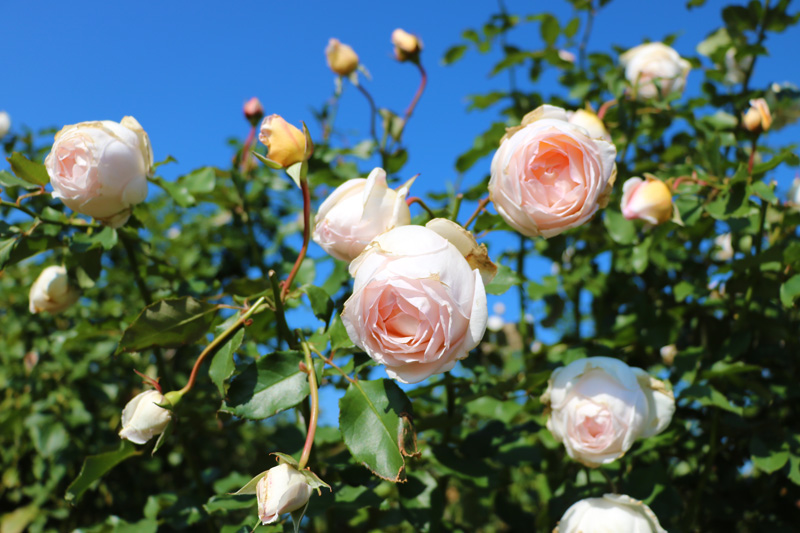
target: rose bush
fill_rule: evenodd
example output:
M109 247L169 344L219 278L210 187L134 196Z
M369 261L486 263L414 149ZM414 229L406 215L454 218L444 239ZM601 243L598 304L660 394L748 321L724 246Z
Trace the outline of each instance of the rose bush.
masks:
M489 187L490 197L498 212L509 225L524 235L552 237L588 221L600 207L604 207L616 177L616 149L613 144L598 138L592 138L586 128L570 123L564 109L546 104L527 114L519 126L508 130L492 160Z
M405 383L416 383L432 375L450 370L479 343L485 331L488 314L484 285L478 270L473 270L456 247L432 230L419 226L400 226L378 236L350 265L350 273L355 278L352 296L345 302L342 319L352 341L376 361L384 365L389 376Z
M553 372L541 401L549 408L547 426L555 438L563 444L570 457L588 466L593 467L614 461L626 453L636 440L658 434L668 426L675 409L673 393L667 390L664 383L651 377L641 369L630 367L620 360L606 357L588 357L574 362Z
M63 127L56 135L52 149L44 161L53 189L53 196L60 199L74 211L93 217L112 227L122 226L129 218L132 206L145 200L148 190L147 178L153 164L153 154L148 135L134 118L127 116L119 123L111 121L82 122L78 124Z

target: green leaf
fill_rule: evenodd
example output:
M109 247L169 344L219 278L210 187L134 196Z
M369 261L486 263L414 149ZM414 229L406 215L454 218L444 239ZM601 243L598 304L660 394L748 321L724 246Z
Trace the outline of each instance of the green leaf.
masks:
M290 176L299 189L301 186L301 182L306 178L308 166L308 161L302 161L289 166L285 169L286 173Z
M354 346L339 315L336 315L328 330L330 337L331 350L333 351L344 348L348 348Z
M763 182L755 182L751 187L751 191L763 200L767 201L768 203L775 204L778 202L778 199L774 192L772 187Z
M792 307L796 298L800 295L800 274L796 274L780 286L780 297L782 304L786 307Z
M280 169L284 167L280 164L267 158L256 151L250 152L258 159L263 163L270 168L275 169Z
M36 185L21 179L17 177L11 173L6 171L0 171L0 186L5 187L22 187L29 190L37 189L40 187Z
M611 209L604 210L603 222L609 234L614 241L620 244L626 245L634 243L636 236L636 227L633 221L625 219L621 212Z
M738 415L742 415L743 409L730 403L730 401L720 392L709 385L692 385L684 390L680 395L681 399L685 398L697 401L703 406L714 406Z
M11 156L7 158L15 175L19 178L25 181L38 186L45 186L50 180L46 169L43 164L31 161L22 154L18 152L13 152Z
M249 481L240 489L231 495L245 495L256 494L256 488L259 481L266 475L267 475L268 471L264 471L254 477Z
M560 32L560 29L558 21L555 17L549 14L543 15L540 29L542 38L547 44L549 46L554 46Z
M448 65L453 63L460 59L463 55L467 49L467 45L455 45L450 48L446 51L444 56L442 60L442 65Z
M128 328L124 332L116 353L124 351L134 352L157 346L167 348L172 348L193 343L202 337L208 330L213 320L218 306L188 297L172 299L166 299L155 303L145 308Z
M509 290L512 287L521 283L521 279L518 274L505 265L500 264L496 275L492 281L485 287L486 292L490 294L497 295L503 294Z
M393 381L383 379L372 381L359 381L350 385L339 403L340 408L339 427L346 445L355 459L363 464L377 476L393 482L405 481L405 466L404 455L410 455L404 444L409 430L408 419L411 412L411 404L406 395Z
M65 498L68 502L76 502L89 486L104 475L122 461L128 458L141 453L137 451L134 444L127 440L123 439L118 446L117 450L87 457L84 462L78 477L68 486Z
M327 324L334 309L334 304L327 292L321 288L311 285L302 288L308 297L315 316L326 324Z
M228 393L228 399L222 410L243 418L258 420L270 417L283 410L293 407L302 401L309 394L308 375L301 371L299 365L303 358L299 351L284 351L266 356L247 366L244 371L232 380Z
M105 250L110 250L117 244L118 240L117 231L110 227L105 227L98 232L90 234L88 233L77 233L73 235L70 245L70 250L76 253L82 253L97 248L101 248Z
M772 442L768 445L759 436L751 438L750 447L751 458L755 467L764 472L770 474L782 468L788 462L790 453L786 442Z
M197 169L186 175L181 177L180 181L184 184L186 188L190 193L197 194L208 194L214 191L216 183L216 173L214 167L201 167L203 168Z
M234 354L241 345L244 337L245 331L242 327L215 353L209 367L209 376L212 381L217 387L221 395L225 397L225 381L232 376L235 370ZM238 320L238 316L233 317ZM216 329L220 332L220 328Z

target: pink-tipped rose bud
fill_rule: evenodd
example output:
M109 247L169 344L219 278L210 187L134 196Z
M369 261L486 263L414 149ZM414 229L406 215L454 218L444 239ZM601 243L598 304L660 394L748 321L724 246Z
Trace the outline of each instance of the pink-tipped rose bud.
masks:
M625 76L631 85L637 99L651 99L657 97L665 97L673 92L681 93L685 86L686 79L691 68L691 64L680 56L676 50L660 42L654 42L639 45L629 50L620 56L620 61L625 70Z
M620 360L608 357L589 357L574 362L553 372L541 401L549 407L548 428L556 440L563 443L569 456L587 466L593 467L612 462L627 452L636 440L656 435L667 427L675 410L675 404L672 392L667 390L664 383L651 377L642 369L630 367Z
M53 195L74 211L90 216L112 227L120 227L127 221L134 205L145 200L148 190L148 178L153 164L153 155L148 135L133 117L127 116L119 123L111 121L84 122L62 128L56 135L52 149L44 161L54 190Z
M376 236L394 227L410 224L411 218L406 198L413 179L395 190L388 188L386 181L386 172L380 168L375 168L366 179L353 179L347 181L335 189L319 208L313 232L313 240L332 256L337 259L349 262L356 258Z
M306 159L306 138L301 130L287 122L280 115L274 114L264 118L260 128L259 139L268 149L267 157L285 168ZM310 147L309 153L314 150Z
M243 112L246 119L254 126L264 117L264 110L259 98L253 97L245 103L243 107Z
M289 464L284 463L270 469L259 481L256 486L256 492L259 518L263 525L274 523L279 519L280 515L303 508L307 503L312 493L312 489L306 477L295 468Z
M373 359L384 365L389 376L404 383L417 383L432 375L452 370L458 360L466 358L483 337L488 317L486 295L480 272L472 268L459 250L445 238L425 227L409 225L395 228L377 236L350 266L350 273L355 278L352 296L345 302L342 319L350 339Z
M341 76L348 76L358 68L359 63L359 59L353 48L346 44L341 43L338 39L331 38L325 50L328 65L333 72Z
M591 533L612 531L616 533L666 533L653 512L646 504L627 495L606 494L601 498L590 498L578 501L567 510L552 533Z
M171 419L171 411L160 406L169 403L163 394L157 390L148 390L139 394L129 401L122 413L122 428L119 433L120 438L128 440L136 444L144 444L153 437L159 435L165 430Z
M772 116L768 104L764 98L750 99L750 108L744 114L742 120L742 124L744 128L751 132L763 132L768 130L772 123Z
M29 311L34 314L43 311L47 311L51 313L59 313L72 305L80 298L80 290L70 285L66 268L62 266L49 266L43 270L31 287L29 295Z
M422 49L422 41L416 36L398 28L392 32L391 40L394 47L394 51L396 59L401 62L418 59L419 54Z
M611 143L599 138L593 138L585 128L569 122L566 111L559 107L544 105L525 115L519 127L509 128L492 160L489 187L490 198L501 217L512 227L524 235L532 237L540 235L549 238L587 222L599 208L606 206L616 175L616 148Z
M661 224L670 220L673 215L672 193L665 183L657 179L644 179L637 177L632 177L626 181L623 187L623 195L621 203L622 213L627 220L641 219L653 225Z

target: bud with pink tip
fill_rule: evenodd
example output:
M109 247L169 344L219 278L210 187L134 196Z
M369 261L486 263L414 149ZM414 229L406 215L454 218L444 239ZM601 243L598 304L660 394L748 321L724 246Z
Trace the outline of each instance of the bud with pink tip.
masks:
M673 215L672 193L665 183L657 179L649 178L645 180L638 177L632 177L626 181L623 187L623 197L621 203L622 213L627 220L641 219L653 225L661 224L670 220Z
M254 126L264 117L264 110L259 98L253 97L245 103L243 107L243 112L246 119Z
M416 36L398 28L392 33L391 40L394 47L394 52L397 60L402 62L407 61L417 61L422 48L422 41Z
M313 150L313 146L306 147L306 137L302 131L285 120L280 115L274 114L264 118L260 128L259 139L268 149L267 158L285 168L303 161L308 158Z

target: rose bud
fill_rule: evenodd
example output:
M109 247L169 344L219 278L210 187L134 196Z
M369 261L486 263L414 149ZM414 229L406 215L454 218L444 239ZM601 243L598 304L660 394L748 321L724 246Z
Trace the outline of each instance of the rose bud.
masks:
M161 406L170 403L160 391L151 389L140 393L127 403L122 413L122 428L119 433L120 438L126 439L136 444L144 444L153 437L160 434L165 430L171 419L171 411Z
M723 262L728 261L734 257L735 253L732 244L732 234L729 232L717 236L714 240L715 249L712 253L712 257L714 260Z
M134 205L145 200L148 190L147 178L153 164L153 155L148 135L133 117L123 117L122 122L104 121L84 122L62 128L56 135L52 149L44 161L54 190L53 195L74 211L90 216L112 227L120 227L127 221Z
M553 533L601 533L611 531L618 533L668 533L661 526L657 518L650 508L642 502L626 495L606 494L601 498L590 498L578 501L569 508L562 517Z
M5 111L0 111L0 138L4 137L10 130L11 126L11 120L9 114Z
M669 221L673 215L672 192L665 183L657 179L644 179L637 177L631 177L623 184L623 196L621 202L621 210L624 217L629 220L641 219L653 225L657 225Z
M80 290L75 287L70 286L66 268L62 266L49 266L43 270L31 287L29 295L29 311L34 314L43 311L47 311L51 313L59 313L72 305L80 298Z
M625 68L625 76L633 88L634 96L640 99L651 99L659 96L664 98L672 92L681 93L684 89L686 77L691 69L691 64L680 56L674 49L660 42L653 42L637 46L629 50L620 56L621 65Z
M795 177L788 193L788 204L795 206L800 206L800 177Z
M246 119L254 126L264 117L264 110L259 98L253 97L245 103L243 107L243 112Z
M398 28L393 31L391 38L394 49L395 56L397 60L402 62L410 60L414 61L418 60L419 53L422 49L422 42L418 37L403 30Z
M437 218L429 221L425 227L434 231L441 236L445 238L458 249L467 261L471 268L478 269L481 274L484 285L490 283L494 278L498 269L497 265L492 262L489 257L487 247L483 244L478 244L473 234L460 225L450 220L442 218Z
M434 374L449 371L479 343L486 329L488 314L486 295L480 272L469 265L459 250L447 240L426 227L409 225L395 228L376 237L350 266L350 273L355 278L353 292L344 305L342 319L351 340L376 361L384 365L389 376L404 383L416 383Z
M527 114L519 127L509 128L492 160L489 187L490 197L501 217L518 232L531 237L540 235L549 238L587 222L599 208L605 206L616 176L616 148L609 142L592 137L585 128L568 122L567 112L559 107L544 105Z
M285 168L303 161L307 158L306 153L306 137L302 131L286 121L279 115L274 114L264 118L260 128L259 139L268 149L267 158L271 160Z
M589 136L595 139L601 139L610 143L612 142L611 136L606 129L602 120L592 111L581 109L574 111L567 111L568 122L584 128L589 134Z
M321 205L318 211L313 232L313 239L329 254L337 259L349 262L356 258L376 236L394 227L410 224L411 218L406 198L413 179L395 190L387 188L386 173L382 168L375 168L366 179L350 179L338 187L332 193Z
M589 357L574 362L553 372L541 400L549 409L547 427L556 439L563 443L569 456L587 466L593 467L612 462L626 453L635 440L655 435L667 428L675 409L673 393L667 390L664 383L651 377L642 369L630 367L620 360L607 357Z
M671 366L674 362L674 360L678 353L677 347L673 344L669 344L661 347L659 352L663 363L668 366Z
M751 132L763 132L768 130L772 123L772 116L768 104L764 98L752 99L749 101L751 107L744 113L742 120L742 124L744 128Z
M256 487L259 517L263 525L276 522L282 514L288 513L302 508L306 505L312 493L312 489L304 475L291 465L284 463L272 468L259 481Z
M348 45L342 43L337 39L331 38L325 50L327 62L330 69L335 73L341 76L348 76L358 68L359 63L359 59L353 48Z

